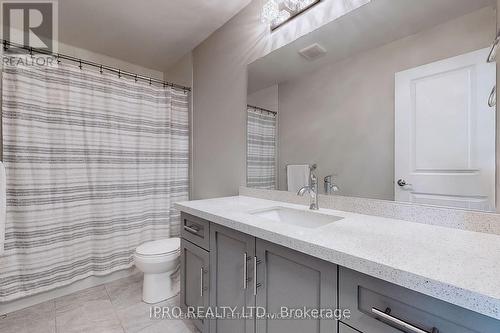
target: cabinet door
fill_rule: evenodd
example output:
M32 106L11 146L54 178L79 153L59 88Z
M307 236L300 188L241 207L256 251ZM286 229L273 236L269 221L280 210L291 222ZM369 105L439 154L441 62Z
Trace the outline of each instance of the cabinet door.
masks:
M282 306L291 309L328 309L335 310L337 306L337 266L283 247L257 239L256 245L257 267L257 278L258 286L256 300L257 307L263 307L269 315L279 314ZM266 318L262 319L256 318L256 333L300 333L307 332L330 333L337 332L337 322L333 319L272 319Z
M209 293L208 289L209 285L209 252L208 252L184 239L181 239L181 290L180 294L181 300L181 306L185 312L190 307L197 309L200 307L207 308L209 304ZM209 332L208 320L197 319L192 322L201 332L205 333Z
M342 323L340 323L339 326L339 333L360 333L360 332Z
M255 306L255 298L252 291L250 278L253 274L251 262L255 252L255 238L248 235L213 224L210 229L211 293L211 306L215 308L228 307L237 308L240 313L242 308ZM253 319L235 318L222 318L211 320L210 326L211 332L222 333L254 333L255 324Z

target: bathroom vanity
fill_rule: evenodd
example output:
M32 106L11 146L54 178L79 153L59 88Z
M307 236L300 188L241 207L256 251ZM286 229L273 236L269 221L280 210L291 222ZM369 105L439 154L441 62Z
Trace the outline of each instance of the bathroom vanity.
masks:
M394 333L398 332L421 333L496 333L500 331L500 265L492 254L500 254L500 236L326 209L311 213L305 206L241 196L179 203L176 207L182 211L181 280L181 303L184 308L193 307L262 307L271 315L279 313L282 306L292 309L338 309L351 311L339 321L314 319L300 320L257 318L196 320L196 326L203 332L231 333L246 332L287 332Z
M500 196L498 192L499 121L495 103L496 90L497 8L493 0L371 0L287 44L280 38L301 30L300 18L263 37L273 50L247 65L247 127L235 141L247 137L245 166L238 158L231 166L234 172L246 173L246 186L263 194L187 202L176 205L182 213L182 303L184 307L262 307L272 316L282 307L349 310L351 314L338 320L300 320L253 318L198 320L196 324L205 333L301 333L305 332L376 333L500 333L500 215ZM313 17L331 9L332 3L341 6L353 1L323 1L309 11ZM226 194L211 188L204 191L204 195ZM321 200L335 203L324 209Z

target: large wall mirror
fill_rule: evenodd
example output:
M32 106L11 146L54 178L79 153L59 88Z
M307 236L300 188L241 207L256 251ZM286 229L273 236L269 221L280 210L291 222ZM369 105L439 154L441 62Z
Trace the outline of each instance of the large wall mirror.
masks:
M248 68L247 151L247 184L251 187L295 192L308 182L308 173L314 164L321 194L326 194L398 201L485 211L496 211L495 167L496 163L496 109L493 94L496 81L496 63L486 61L496 34L496 0L373 0L366 5L251 63Z

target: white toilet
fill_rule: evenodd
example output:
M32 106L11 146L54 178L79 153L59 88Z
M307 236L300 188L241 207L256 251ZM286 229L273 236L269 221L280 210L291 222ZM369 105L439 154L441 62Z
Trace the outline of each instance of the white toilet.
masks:
M180 238L170 238L147 242L139 246L136 250L134 256L135 265L140 271L144 272L143 293L143 301L150 304L157 303L172 297L178 293L177 286L172 283L172 275L177 269L179 265L180 251Z

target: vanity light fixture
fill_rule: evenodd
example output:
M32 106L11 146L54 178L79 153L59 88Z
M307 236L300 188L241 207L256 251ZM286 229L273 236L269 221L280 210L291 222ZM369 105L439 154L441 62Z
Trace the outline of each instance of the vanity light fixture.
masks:
M287 22L320 2L322 0L264 0L266 1L263 6L261 15L263 22L269 24L272 31L276 29Z

